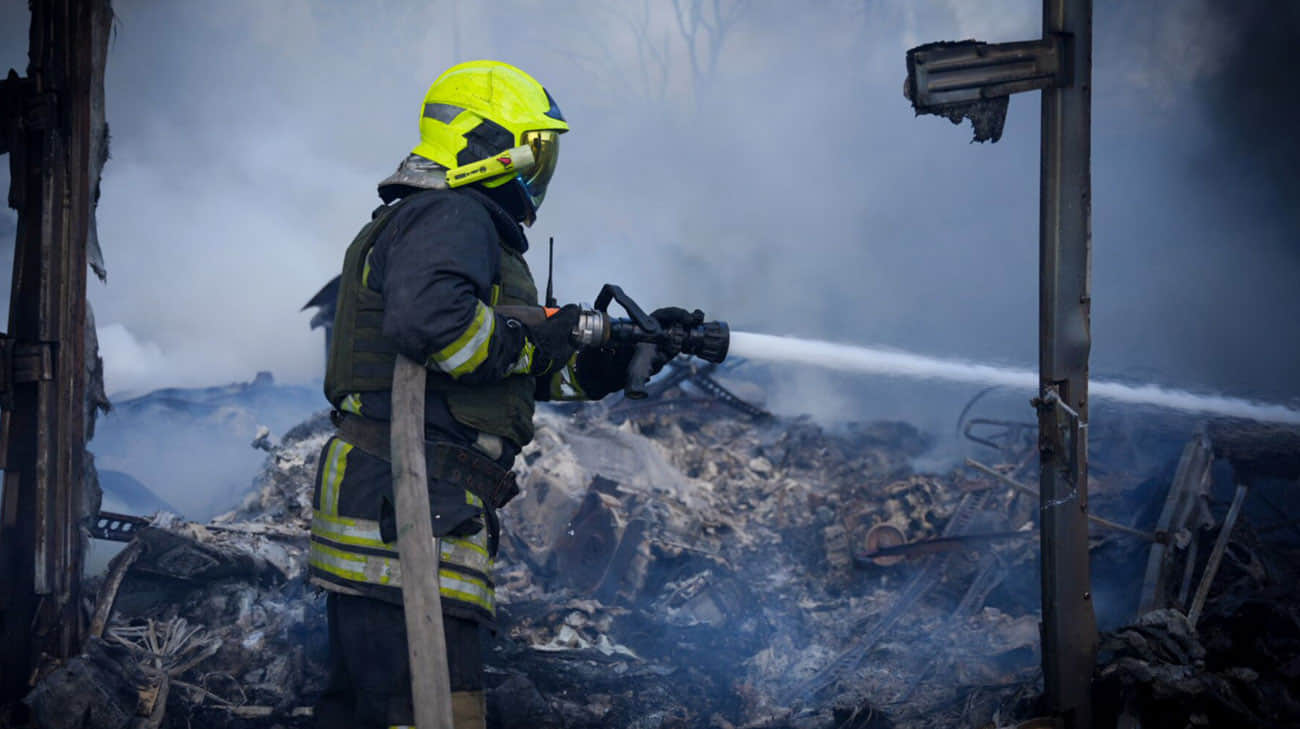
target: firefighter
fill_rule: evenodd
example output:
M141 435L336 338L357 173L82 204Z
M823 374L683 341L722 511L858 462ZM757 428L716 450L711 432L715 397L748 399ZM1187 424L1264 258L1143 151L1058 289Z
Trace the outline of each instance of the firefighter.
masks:
M556 166L560 135L570 127L548 90L524 71L502 62L476 61L453 66L432 82L422 108L419 145L377 189L382 202L345 254L325 384L338 432L322 448L314 494L309 565L312 583L326 589L330 652L330 681L314 712L321 728L406 726L414 723L388 448L392 374L397 352L427 366L425 425L432 524L442 547L439 572L455 725L459 729L485 726L480 630L492 626L494 611L492 568L499 538L497 510L518 491L509 470L517 453L532 439L534 400L599 398L621 387L631 353L616 349L574 351L569 336L578 318L578 306L569 305L531 328L493 311L497 305L538 305L536 285L522 255L529 247L522 226L532 225ZM537 162L525 174L511 172L464 187L448 188L446 171L528 144ZM653 314L666 322L682 311L663 309ZM659 351L656 370L677 352Z

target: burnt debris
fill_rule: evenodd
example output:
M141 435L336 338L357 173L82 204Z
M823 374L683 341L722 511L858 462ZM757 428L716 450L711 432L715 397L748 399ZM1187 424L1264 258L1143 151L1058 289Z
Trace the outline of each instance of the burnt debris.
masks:
M500 631L487 639L489 726L787 728L1004 726L1035 714L1040 681L1035 497L1005 485L1034 478L1033 443L1008 438L978 453L1001 478L964 466L945 473L917 473L910 464L929 447L928 438L904 423L877 423L826 430L805 419L755 417L736 408L663 408L540 412L536 439L519 460L520 497L501 513L506 526L497 568ZM285 434L270 450L265 467L238 508L203 525L163 516L136 531L132 554L120 557L96 597L103 631L83 656L44 672L27 701L41 726L306 727L325 678L324 600L304 580L314 459L332 430L323 413ZM1096 683L1109 721L1140 719L1143 727L1217 725L1290 726L1300 645L1294 578L1286 566L1295 544L1260 538L1250 517L1236 524L1197 627L1186 621L1183 574L1201 575L1218 532L1224 508L1213 489L1191 499L1206 509L1177 508L1185 523L1161 543L1105 527L1093 529L1094 588L1102 623L1117 628L1104 636ZM1091 486L1093 509L1145 534L1157 531L1158 503L1177 475L1171 463L1153 471L1141 460L1115 456ZM1160 605L1138 618L1142 569L1159 546ZM890 530L889 560L874 559L869 534ZM95 702L64 698L79 690ZM678 388L662 397L695 397Z

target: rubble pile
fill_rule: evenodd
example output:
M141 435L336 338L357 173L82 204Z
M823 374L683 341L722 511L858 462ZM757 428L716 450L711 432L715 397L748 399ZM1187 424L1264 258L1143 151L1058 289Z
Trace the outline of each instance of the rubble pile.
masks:
M1219 597L1193 629L1182 612L1169 608L1146 613L1132 625L1103 636L1095 684L1100 726L1113 726L1123 720L1138 721L1144 729L1182 729L1186 727L1239 727L1262 728L1300 727L1300 590L1293 570L1279 564L1271 577L1261 573L1258 563L1229 567Z
M651 410L616 426L598 417L540 417L537 441L522 454L520 501L506 510L508 535L498 571L504 637L496 642L495 704L512 713L518 704L505 700L526 688L546 700L530 704L527 717L502 716L504 726L525 719L539 726L807 726L949 726L970 710L987 719L1036 669L1037 618L1024 606L1012 614L983 605L1001 572L1030 558L1029 539L989 548L982 559L947 553L883 569L860 559L867 530L881 522L895 524L910 541L939 536L963 504L967 529L1010 529L1016 496L960 475L913 475L909 462L929 446L924 437L905 423L877 423L832 434L805 420L758 422L745 418ZM988 698L973 709L968 694L983 691ZM944 676L919 688L916 682L930 675Z
M333 430L323 413L287 432L239 508L206 524L187 522L165 512L136 532L135 542L114 558L100 584L99 609L106 614L101 637L91 639L86 653L47 676L28 699L39 726L89 729L179 727L310 726L310 705L324 685L327 648L323 598L305 582L312 481L317 455ZM87 713L78 708L84 704L95 707Z
M521 494L501 512L504 530L496 573L500 624L486 650L490 726L764 729L1004 726L1031 714L1039 690L1035 499L978 470L917 474L910 465L930 444L906 423L872 423L828 431L805 419L768 418L713 408L640 409L618 420L598 408L540 411L536 439L517 460ZM265 468L238 508L201 526L164 515L142 530L105 577L98 611L111 616L86 655L47 675L29 701L44 726L54 707L78 706L70 692L102 697L79 727L120 727L124 716L140 727L305 727L325 679L326 637L323 597L306 583L305 565L315 460L333 429L322 412L272 444ZM1286 726L1300 645L1295 599L1275 607L1223 598L1224 580L1243 579L1243 568L1225 567L1196 639L1161 611L1105 638L1098 685L1145 727L1198 726L1201 717L1229 717L1244 726ZM1134 503L1152 500L1122 468L1092 484L1094 510L1148 529ZM1100 601L1109 564L1144 559L1146 543L1129 532L1094 533L1094 587ZM1274 652L1243 658L1242 616L1272 625ZM1025 479L1034 464L1018 451L993 458L996 471ZM1172 708L1182 711L1183 723L1156 721ZM887 527L895 542L871 537ZM1280 707L1261 714L1260 701Z

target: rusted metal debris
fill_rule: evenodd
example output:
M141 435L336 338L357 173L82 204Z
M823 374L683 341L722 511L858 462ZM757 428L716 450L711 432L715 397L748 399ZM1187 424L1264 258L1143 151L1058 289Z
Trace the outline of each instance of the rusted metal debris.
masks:
M1148 533L1114 521L1089 513L1087 517L1089 521L1104 528L1123 532L1153 542L1160 542L1167 541L1167 535ZM965 464L985 474L990 476L1022 493L1036 497L1038 494L1037 490L1015 480L1005 474L975 460L967 458Z
M998 541L1028 539L1036 537L1032 532L1020 531L1000 531L1002 532L978 533L939 537L880 547L872 551L854 555L859 561L870 561L881 566L889 566L890 562L882 562L882 558L922 556L947 552L968 550L972 547Z
M135 537L138 531L149 524L149 518L100 510L90 523L88 530L93 538L110 541L123 542L131 542Z
M694 359L683 357L668 363L667 372L656 378L647 388L647 399L631 400L619 397L606 409L609 415L614 416L645 412L649 410L680 411L684 409L710 408L720 406L729 408L757 419L771 418L772 414L760 406L738 395L713 376L724 368L729 371L743 364L743 360L732 358L723 365L698 361Z

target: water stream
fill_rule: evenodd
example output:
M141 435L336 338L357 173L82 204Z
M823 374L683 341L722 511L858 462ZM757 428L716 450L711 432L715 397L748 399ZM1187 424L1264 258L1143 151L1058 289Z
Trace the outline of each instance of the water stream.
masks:
M1010 387L1033 392L1038 388L1038 373L1030 370L927 356L883 348L848 345L816 340L732 331L730 353L740 357L771 362L809 365L854 373ZM1152 384L1138 385L1095 379L1089 382L1091 397L1116 402L1139 404L1184 411L1278 423L1300 424L1300 411L1280 404L1263 403L1237 398L1168 388Z

